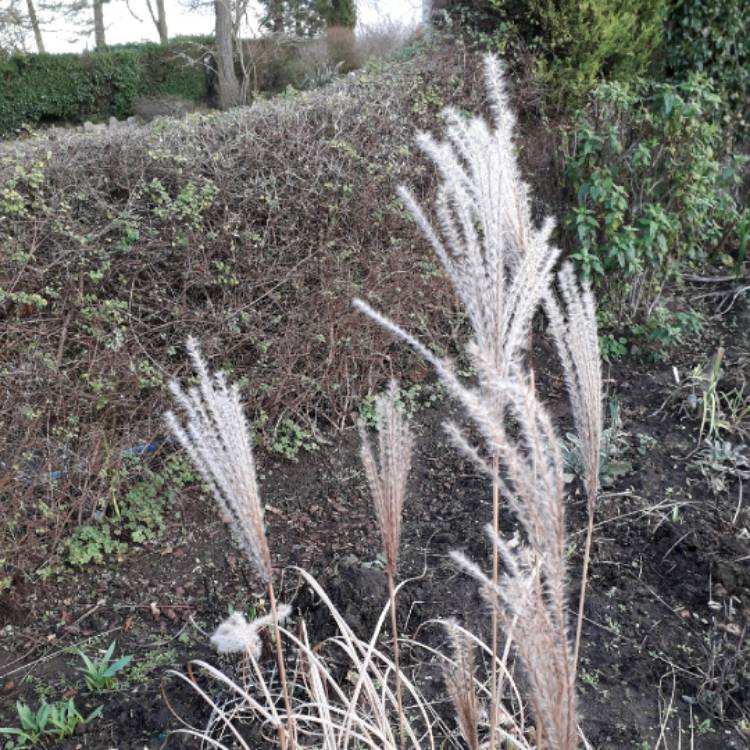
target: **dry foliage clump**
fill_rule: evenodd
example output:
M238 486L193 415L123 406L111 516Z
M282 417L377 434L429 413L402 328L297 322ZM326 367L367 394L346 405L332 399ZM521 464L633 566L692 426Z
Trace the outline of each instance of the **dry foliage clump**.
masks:
M199 336L208 357L232 365L231 373L253 397L251 419L263 444L294 452L322 426L350 423L362 398L392 375L420 377L425 372L384 333L366 324L349 303L364 290L396 320L430 340L448 346L455 307L451 291L392 191L394 181L409 181L421 199L431 193L435 176L413 157L412 127L433 128L444 103L477 109L481 100L481 76L476 61L452 51L432 51L429 57L367 70L319 91L263 103L227 114L194 115L183 121L158 120L148 128L114 130L101 135L70 134L4 146L0 153L0 390L0 496L8 502L0 546L5 584L48 560L72 526L109 511L99 505L125 451L165 435L160 418L166 400L165 383L184 368L183 343L187 334Z

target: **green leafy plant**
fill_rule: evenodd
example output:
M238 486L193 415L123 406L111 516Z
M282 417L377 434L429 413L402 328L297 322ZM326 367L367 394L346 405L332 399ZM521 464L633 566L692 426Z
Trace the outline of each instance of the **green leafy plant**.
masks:
M11 744L5 746L12 748L22 748L39 744L49 737L61 741L73 735L79 726L86 725L101 715L103 709L100 705L85 718L77 709L72 698L67 701L52 703L42 700L41 704L35 712L26 704L20 701L16 702L16 710L21 727L0 727L0 734L12 737Z
M748 100L750 96L750 24L745 0L683 0L672 4L666 26L664 52L668 73L675 78L685 80L694 70L700 70L708 76L721 97L721 108L724 120L744 138L748 136Z
M132 665L128 671L127 678L128 685L137 685L146 683L152 673L165 667L172 666L178 662L177 649L171 648L166 650L160 649L156 649L146 653L137 663Z
M619 407L615 400L611 400L609 404L609 426L603 430L600 451L599 474L599 481L602 487L610 487L619 477L629 474L633 469L632 463L623 457L629 448L628 441L628 434L623 430ZM561 443L561 455L567 472L566 477L567 481L571 481L575 477L582 478L586 475L581 443L579 436L573 433L567 433Z
M623 336L619 336L609 333L602 333L599 340L602 359L606 362L610 363L615 360L621 359L627 352L627 347L628 339Z
M87 686L91 691L96 693L111 689L116 685L115 675L128 666L132 660L132 655L126 655L114 661L112 659L117 641L113 641L100 660L93 660L80 650L78 654L84 663L84 667L78 669L83 675Z
M722 257L733 244L739 245L743 215L734 192L739 176L739 160L722 162L723 134L719 121L720 98L706 79L695 75L689 81L675 85L638 80L631 83L609 82L596 87L587 109L578 113L574 127L567 134L566 176L577 203L565 218L568 242L579 271L592 280L598 290L609 298L619 321L646 320L656 308L666 283L679 279L683 271L712 257Z
M624 0L615 4L607 0L558 0L553 3L546 0L477 0L456 4L460 7L471 6L475 11L455 19L471 25L479 32L481 40L502 54L528 52L533 55L535 76L547 86L549 100L561 108L576 106L601 77L624 80L647 73L653 66L656 52L662 41L664 20L668 4L667 0L656 0L646 3L636 0Z
M312 452L317 450L320 444L313 433L290 418L285 418L281 422L272 440L270 447L272 451L292 461L296 461L301 450Z

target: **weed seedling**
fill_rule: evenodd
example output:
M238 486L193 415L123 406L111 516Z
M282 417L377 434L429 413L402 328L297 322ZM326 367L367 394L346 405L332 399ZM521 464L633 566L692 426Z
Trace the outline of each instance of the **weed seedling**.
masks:
M84 718L76 708L72 698L65 702L49 703L44 699L36 712L20 700L16 704L16 709L21 727L6 727L0 728L0 734L9 736L13 738L7 748L22 748L37 745L45 739L52 737L59 741L67 738L73 735L78 726L86 725L102 714L102 706L97 707L89 716Z
M87 655L79 651L80 656L84 663L84 667L78 670L83 673L88 689L95 693L114 688L116 683L115 675L127 666L132 661L132 655L126 655L115 661L111 661L117 641L113 641L101 659L96 661L91 660Z

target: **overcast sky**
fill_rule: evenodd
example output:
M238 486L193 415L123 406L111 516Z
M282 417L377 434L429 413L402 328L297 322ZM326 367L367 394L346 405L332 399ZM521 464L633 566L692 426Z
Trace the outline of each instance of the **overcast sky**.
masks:
M114 44L146 40L158 41L156 30L149 16L145 0L111 0L104 5L107 43ZM409 25L416 23L420 17L421 0L358 0L358 19L361 24L368 25L390 20ZM213 15L210 2L205 10L188 10L189 0L165 0L169 37L181 35L210 34L213 30ZM47 50L51 52L74 52L93 47L93 39L78 36L74 27L64 28L52 22L45 25L44 37Z

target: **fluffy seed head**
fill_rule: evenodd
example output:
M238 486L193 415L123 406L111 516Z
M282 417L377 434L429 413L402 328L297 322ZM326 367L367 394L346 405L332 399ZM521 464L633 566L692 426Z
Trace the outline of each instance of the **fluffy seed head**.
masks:
M361 446L361 458L368 481L383 542L387 572L395 576L400 540L402 511L405 497L407 480L410 468L414 439L407 421L398 408L398 384L392 380L387 391L376 400L376 416L378 427L377 459L363 425L360 425Z
M248 622L242 613L236 612L221 623L209 640L219 653L249 653L256 661L261 656L261 650L260 631L274 623L271 615L267 615ZM291 612L291 608L285 604L280 604L277 610L279 623L283 622Z
M185 390L174 380L169 386L178 404L186 414L186 424L182 424L173 412L166 412L166 421L174 436L186 451L212 493L223 519L227 522L236 543L254 567L262 580L267 583L271 576L271 560L266 538L262 507L257 483L249 430L245 417L237 384L229 385L222 371L211 375L203 361L197 342L191 337L186 345L198 378L198 384Z

